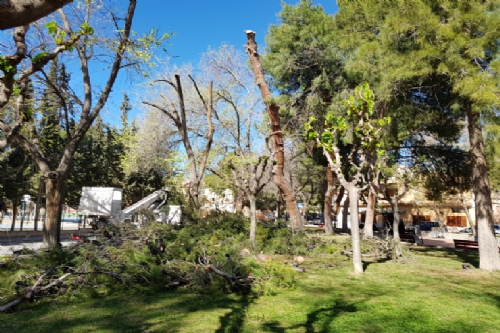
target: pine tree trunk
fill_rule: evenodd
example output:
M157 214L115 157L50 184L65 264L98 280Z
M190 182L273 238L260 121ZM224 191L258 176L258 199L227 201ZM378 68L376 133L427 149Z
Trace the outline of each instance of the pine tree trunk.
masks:
M332 199L334 190L333 177L333 173L330 165L328 165L327 170L326 179L327 177L327 188L325 192L324 208L323 211L325 226L325 234L332 235L334 234L333 230L332 219Z
M359 189L354 186L347 189L349 198L349 202L351 231L352 247L353 257L354 273L363 273L363 266L361 258L360 239L359 225L358 208L359 193Z
M373 237L373 228L375 211L376 195L377 194L373 193L370 189L368 196L366 214L364 226L364 237Z
M43 231L44 244L48 247L57 247L60 242L60 236L61 220L62 208L64 197L63 193L64 185L64 179L59 172L49 172L45 179L46 199L46 206L45 227Z
M480 121L480 115L473 112L469 104L467 108L468 128L470 144L470 148L472 167L472 185L475 198L475 208L476 222L478 230L478 238L480 262L479 264L480 268L489 271L500 270L500 259L498 251L498 244L494 232L494 225L491 192L485 157L484 146Z

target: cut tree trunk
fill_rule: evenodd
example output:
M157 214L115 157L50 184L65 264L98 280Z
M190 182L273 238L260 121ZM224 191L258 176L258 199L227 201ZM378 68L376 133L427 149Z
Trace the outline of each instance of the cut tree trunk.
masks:
M3 30L20 26L25 26L57 10L67 4L73 2L73 0L2 0L0 3L0 15L2 18L0 21L0 30Z
M471 161L472 165L472 184L475 202L475 208L476 222L478 230L478 240L480 261L479 263L480 269L491 271L496 270L500 270L500 258L498 252L498 244L494 232L494 225L492 203L490 186L486 162L480 117L480 113L474 113L470 104L465 107L467 107L468 131L469 133Z
M257 51L257 45L255 41L255 32L246 29L247 42L245 48L253 68L255 78L268 112L271 129L271 135L273 139L273 149L274 159L276 163L273 169L273 181L283 194L285 199L287 210L290 216L292 231L297 232L304 232L304 223L299 211L297 204L290 187L287 183L284 174L284 161L285 163L284 150L283 133L281 129L279 110L279 106L275 102L266 82L260 62L259 55Z

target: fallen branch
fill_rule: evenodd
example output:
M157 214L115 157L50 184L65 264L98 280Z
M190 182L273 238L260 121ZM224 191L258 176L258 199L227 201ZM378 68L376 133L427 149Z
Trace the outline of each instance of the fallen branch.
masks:
M37 279L37 280L34 285L26 288L24 294L19 298L15 300L10 302L3 306L0 306L0 312L7 312L7 311L21 303L22 301L32 299L34 296L35 291L37 291L37 287L42 283L44 277L53 272L55 268L51 268L47 270Z
M236 284L241 285L248 285L253 283L253 279L249 277L247 278L243 278L240 276L235 275L231 275L223 271L222 271L213 265L206 265L205 268L211 271L227 280L230 284L232 287Z
M0 307L0 312L6 312L26 300L31 300L37 297L41 297L43 293L51 288L58 286L65 280L71 276L79 275L96 274L103 274L111 276L118 279L122 280L119 274L113 272L97 270L89 271L69 272L63 275L56 279L51 279L47 285L40 286L42 283L45 277L56 270L56 266L45 271L37 280L32 286L28 286L24 291L22 296L17 299L6 304Z
M362 257L382 257L386 256L386 254L361 254ZM344 250L341 253L341 254L346 255L353 255L353 253L352 251Z

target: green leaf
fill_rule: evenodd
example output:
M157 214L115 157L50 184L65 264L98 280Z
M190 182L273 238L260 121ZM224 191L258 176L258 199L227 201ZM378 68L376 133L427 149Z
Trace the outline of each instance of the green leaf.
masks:
M83 34L91 36L94 32L94 29L87 23L89 22L86 22L82 24L81 23L80 30Z
M37 63L42 60L43 57L50 55L50 53L48 52L41 52L38 54L34 57L33 56L32 62L36 64Z
M55 21L53 20L49 22L44 26L47 28L49 34L53 36L57 35L58 27Z

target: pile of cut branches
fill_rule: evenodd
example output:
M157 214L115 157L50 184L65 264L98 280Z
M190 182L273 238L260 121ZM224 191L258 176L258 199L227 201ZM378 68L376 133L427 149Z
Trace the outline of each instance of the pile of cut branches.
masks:
M251 292L264 293L271 293L280 288L287 288L293 284L295 271L290 267L271 262L261 262L248 256L240 256L241 250L247 246L246 233L232 232L231 228L241 230L239 221L219 223L222 229L200 224L181 228L157 224L152 224L146 228L138 229L132 226L110 224L98 230L91 241L82 241L68 248L41 251L30 257L8 261L6 265L0 268L0 275L7 278L0 285L0 296L10 294L9 290L15 289L15 297L7 300L6 304L0 307L0 312L13 311L22 301L32 301L50 297L90 297L125 292L154 293L181 287L197 293L247 293Z

